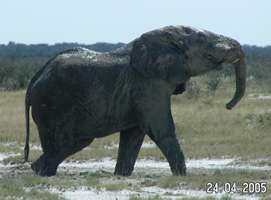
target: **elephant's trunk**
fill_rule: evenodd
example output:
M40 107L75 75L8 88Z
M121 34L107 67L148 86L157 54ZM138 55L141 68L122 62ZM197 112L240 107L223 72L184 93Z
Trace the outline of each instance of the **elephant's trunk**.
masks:
M226 108L228 109L232 109L241 99L244 96L246 87L246 65L244 59L243 53L242 52L242 57L234 63L233 63L235 68L236 80L236 90L234 96L230 102L226 104Z

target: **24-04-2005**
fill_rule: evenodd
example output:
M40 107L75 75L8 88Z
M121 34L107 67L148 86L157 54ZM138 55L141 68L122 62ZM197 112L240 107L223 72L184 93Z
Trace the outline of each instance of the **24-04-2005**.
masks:
M229 193L236 193L251 194L266 193L267 191L267 183L265 182L246 182L242 183L232 182L221 183L213 182L208 182L206 185L206 192L210 194L213 193L224 193L222 192Z

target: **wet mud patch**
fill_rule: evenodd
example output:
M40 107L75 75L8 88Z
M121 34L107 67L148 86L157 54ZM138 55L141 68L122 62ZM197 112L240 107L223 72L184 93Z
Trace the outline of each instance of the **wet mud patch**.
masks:
M271 165L261 165L256 163L261 162L261 160L248 162L246 161L242 161L238 159L231 158L223 159L209 159L195 159L187 160L186 163L188 171L203 170L214 170L219 169L223 170L226 169L231 170L266 171L271 171ZM98 170L105 170L111 172L113 172L116 162L117 161L110 158L105 158L98 160L80 161L76 161L64 162L59 166L59 170L75 170L79 169L83 170L87 170L91 172L94 172ZM155 173L159 174L160 173L171 174L168 162L164 161L155 160L147 159L140 159L136 161L135 168L135 173L137 172L148 171L148 173Z
M256 194L226 193L221 187L219 192L211 194L206 193L206 182L217 182L221 184L226 182L263 181L270 183L271 179L270 173L271 169L271 165L265 165L263 161L246 162L241 160L232 158L222 159L207 159L187 160L188 174L184 177L178 177L172 176L167 162L159 160L141 159L137 161L133 175L129 177L124 177L114 176L113 173L116 161L111 158L105 158L97 160L63 162L59 167L57 175L49 178L45 178L34 175L31 169L29 163L23 163L9 164L2 162L7 159L12 160L9 156L14 156L14 154L0 154L0 176L2 180L10 180L12 185L20 183L22 188L28 193L32 191L49 192L43 194L47 194L57 195L58 198L63 199L81 200L88 199L146 199L150 198L157 199L180 199L185 198L206 199L210 198L225 199L259 199L264 195L260 194ZM268 192L264 197L271 197Z

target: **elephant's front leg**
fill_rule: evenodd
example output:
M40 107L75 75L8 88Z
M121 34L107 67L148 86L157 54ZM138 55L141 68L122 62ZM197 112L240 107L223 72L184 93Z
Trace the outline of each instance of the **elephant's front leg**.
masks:
M160 101L153 101L150 103L143 103L140 112L142 114L141 118L141 122L142 128L157 145L164 155L168 161L172 172L175 175L186 175L186 168L184 155L176 137L174 121L173 120L170 109L170 100L163 100L162 97Z
M120 137L118 155L117 163L116 165L114 174L118 175L127 176L131 175L132 172L134 168L135 162L144 139L145 134L143 132L142 133L138 127L134 128L133 128L125 130L120 132Z
M160 138L157 139L155 135L150 133L149 136L157 145L164 155L169 163L171 170L174 175L185 175L186 173L186 168L184 155L181 149L177 139L176 136L168 136Z

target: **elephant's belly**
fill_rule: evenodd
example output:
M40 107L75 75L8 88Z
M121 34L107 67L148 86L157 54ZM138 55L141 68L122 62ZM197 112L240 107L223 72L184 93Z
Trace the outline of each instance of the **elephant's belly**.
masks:
M136 121L135 114L132 109L128 101L120 101L110 98L103 96L103 98L97 99L90 99L89 104L85 104L84 106L80 105L80 109L77 109L77 119L76 125L81 133L82 133L82 137L103 137L122 130L136 126Z
M105 116L101 116L98 118L94 118L91 116L77 116L80 117L76 119L75 125L76 133L80 133L80 137L85 138L97 138L106 136L126 129L134 127L137 125L135 120L132 117L128 116L122 117L121 115L117 117L113 115L103 115Z
M131 122L125 121L125 122L115 125L117 124L109 124L102 126L98 127L94 125L95 126L90 126L90 124L82 124L78 127L80 134L80 138L98 138L107 136L121 131L127 129L134 127L138 126L137 125L135 122Z

